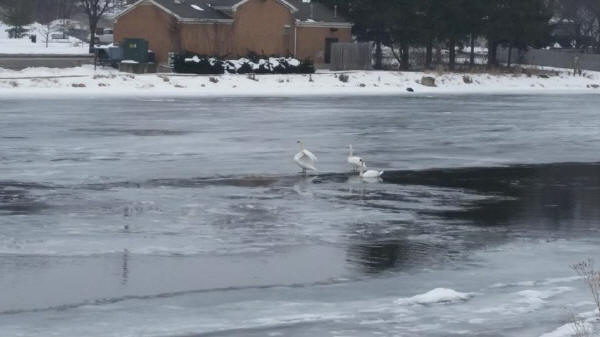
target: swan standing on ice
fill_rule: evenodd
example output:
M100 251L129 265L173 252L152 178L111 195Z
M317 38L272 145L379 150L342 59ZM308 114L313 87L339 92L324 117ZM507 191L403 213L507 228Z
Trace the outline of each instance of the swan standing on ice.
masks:
M349 146L349 154L347 158L347 162L352 166L354 172L358 171L360 167L366 167L364 162L361 157L357 156L354 156L353 152L353 148L351 144Z
M379 178L383 175L384 171L370 170L365 170L366 165L362 159L360 160L362 164L359 168L359 173L360 177L369 179L369 178L373 179L374 178Z
M294 157L294 161L302 170L302 174L306 175L307 170L318 171L314 165L318 160L314 154L308 150L304 148L303 142L297 141L298 144L300 144L300 151Z

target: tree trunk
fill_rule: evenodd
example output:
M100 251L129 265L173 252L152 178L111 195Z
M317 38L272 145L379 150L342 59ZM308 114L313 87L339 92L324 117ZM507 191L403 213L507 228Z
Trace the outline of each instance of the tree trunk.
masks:
M471 33L470 38L470 65L473 66L474 66L475 62L475 50L474 52L475 44L475 34L473 33Z
M381 41L376 41L375 63L374 69L375 68L376 70L380 70L383 68L382 63L383 54L382 53L382 45Z
M409 45L406 43L402 43L401 46L401 65L400 65L402 70L409 70L410 66L409 61Z
M45 48L48 48L50 31L50 27L49 23L44 23L43 27L40 32L41 36L42 39L43 37L43 41L45 45Z
M95 47L94 49L95 44L96 32L97 22L94 22L90 17L90 34L89 49L89 53L91 54L95 52Z
M488 39L488 67L492 67L496 65L497 64L496 60L496 56L497 42L493 40Z
M456 41L454 37L450 39L448 43L449 53L449 68L450 70L454 70L456 61L456 51L455 49L456 45Z
M512 51L513 47L511 42L509 45L508 51L507 66L509 69L511 66Z
M433 40L430 38L429 38L426 43L426 49L425 64L425 68L427 69L431 69L433 54Z

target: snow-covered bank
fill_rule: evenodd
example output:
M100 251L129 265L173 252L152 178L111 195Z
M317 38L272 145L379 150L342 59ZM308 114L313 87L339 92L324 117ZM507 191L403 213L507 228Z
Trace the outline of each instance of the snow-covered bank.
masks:
M348 77L346 82L339 78L341 73L325 71L310 75L291 74L281 75L218 75L148 74L138 75L122 73L112 69L102 68L95 70L92 65L66 69L30 68L19 71L0 69L0 94L9 95L33 94L118 95L180 95L203 96L288 96L311 95L389 95L426 93L600 93L600 72L588 72L582 77L570 76L567 71L560 72L555 76L529 76L525 74L477 74L364 71L344 72ZM423 76L435 77L435 86L427 86L420 84Z

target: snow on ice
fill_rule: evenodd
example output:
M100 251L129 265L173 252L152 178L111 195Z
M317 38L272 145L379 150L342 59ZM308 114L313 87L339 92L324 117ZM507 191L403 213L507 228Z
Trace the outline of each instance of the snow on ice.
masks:
M452 289L442 288L436 288L426 293L407 298L401 298L396 301L396 304L401 305L425 304L446 303L450 303L463 301L467 300L473 296L473 293L466 293L458 292Z

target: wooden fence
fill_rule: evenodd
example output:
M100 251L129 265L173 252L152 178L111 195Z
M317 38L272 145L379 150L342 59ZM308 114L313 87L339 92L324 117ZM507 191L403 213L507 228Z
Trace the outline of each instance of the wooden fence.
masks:
M333 43L331 47L331 59L330 70L368 70L372 68L372 60L371 43Z
M541 49L530 49L527 51L523 51L513 50L511 57L511 64L522 64L574 69L577 65L581 69L593 71L600 71L600 54L594 54L580 53L572 51L549 50ZM508 59L508 50L500 47L497 52L498 61L502 63L507 63Z

